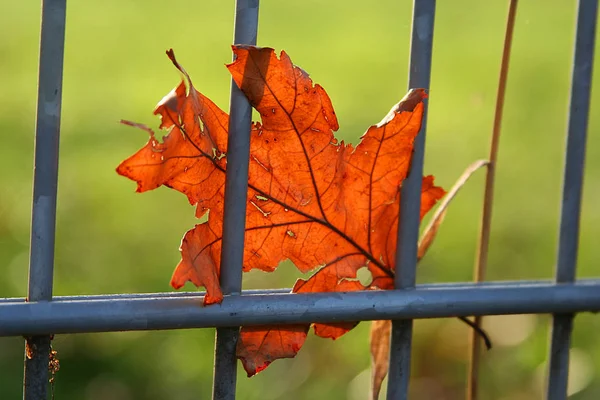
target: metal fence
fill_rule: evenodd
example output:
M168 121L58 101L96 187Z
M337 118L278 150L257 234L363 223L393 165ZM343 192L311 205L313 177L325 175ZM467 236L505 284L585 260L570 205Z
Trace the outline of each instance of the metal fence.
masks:
M579 0L567 136L558 251L555 281L530 281L421 285L415 285L421 183L426 125L426 119L416 142L412 169L402 188L402 219L398 229L397 290L375 292L288 294L281 290L261 291L241 291L241 282L249 149L250 105L240 90L232 83L230 109L230 143L227 172L221 284L226 295L221 306L198 307L199 293L135 294L52 297L57 180L66 0L43 0L36 135L34 181L28 298L0 298L0 336L25 336L28 353L25 362L24 399L46 399L48 382L48 365L51 334L217 327L213 399L234 399L236 383L235 346L240 325L330 322L393 319L388 399L406 399L410 375L412 319L463 316L533 313L553 313L547 399L566 399L567 393L569 350L574 313L600 310L600 280L575 280L586 135L589 107L598 0ZM409 87L429 87L435 8L435 0L414 0ZM238 44L256 44L258 17L258 0L237 0L234 42Z

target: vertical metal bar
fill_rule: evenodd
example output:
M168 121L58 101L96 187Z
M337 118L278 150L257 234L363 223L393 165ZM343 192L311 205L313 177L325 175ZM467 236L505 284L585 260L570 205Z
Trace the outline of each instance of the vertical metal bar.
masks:
M61 103L66 9L66 0L42 0L42 12L38 91L35 143L34 178L29 272L28 301L50 301L52 297L56 212ZM27 400L45 399L47 394L50 344L51 338L48 336L27 338L26 345L23 398Z
M240 294L242 284L242 271L248 179L248 173L252 108L243 93L232 80L231 85L229 135L227 154L227 164L225 194L225 201L220 283L225 294ZM213 380L213 400L235 400L236 386L237 364L235 353L239 332L239 326L229 328L218 328L216 334L214 375ZM257 37L259 0L236 0L234 44L247 44L256 45Z
M396 289L414 289L416 279L417 247L420 219L421 187L422 182L427 110L426 108L421 129L416 139L410 172L401 189L401 217L399 221L396 260L396 268L395 285ZM434 20L436 0L414 0L411 42L409 88L429 88L430 81ZM409 320L393 320L391 338L389 374L387 396L388 400L407 399L410 376L410 370L413 321Z
M598 6L598 0L579 0L578 5L576 36L572 77L570 105L563 184L563 191L556 272L556 283L566 283L575 281L579 233L579 225L583 180L585 149L591 90L596 25ZM551 400L566 399L569 367L569 352L573 318L572 314L554 315L551 338L549 373L547 384L547 398Z

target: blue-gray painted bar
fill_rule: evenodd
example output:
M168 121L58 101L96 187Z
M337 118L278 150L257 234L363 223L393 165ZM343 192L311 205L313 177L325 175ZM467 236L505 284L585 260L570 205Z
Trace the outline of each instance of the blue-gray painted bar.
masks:
M595 312L600 311L600 280L580 280L572 284L536 283L521 285L517 282L488 285L465 284L454 287L443 285L418 286L412 290L367 291L343 293L233 295L226 296L221 305L202 306L202 297L198 295L183 297L152 297L128 299L60 300L33 302L5 302L0 304L0 336L41 335L51 333L70 333L198 328L249 325L355 321L360 320L384 320L506 314Z
M246 97L232 79L231 86L229 132L227 155L227 169L226 173L223 236L221 259L222 266L220 280L222 289L225 294L240 294L242 284L242 265L243 261L249 156L252 109ZM213 400L235 400L237 368L235 353L240 327L230 326L217 329L215 345L215 359L213 379ZM259 0L237 0L236 5L234 29L234 44L247 44L256 45L257 35Z
M91 295L57 296L53 296L53 301L80 301L111 300L115 301L141 299L142 300L164 298L202 298L206 292L196 291L191 292L168 292L146 293L113 294ZM475 286L473 282L459 283L446 283L422 284L415 286L419 289L469 289L475 287L482 287L497 288L512 287L525 288L551 284L555 282L554 280L520 280L518 281L492 281L476 282ZM292 288L284 288L280 289L265 289L243 290L241 295L262 295L285 294L291 293ZM0 305L4 303L21 303L26 301L25 298L0 298ZM578 282L579 285L597 285L600 291L600 280L586 279Z
M52 299L56 212L59 140L62 87L66 7L66 0L42 0L42 13L37 106L35 144L34 178L29 271L28 300L33 301L48 301ZM48 368L50 345L51 340L50 336L27 337L26 346L23 398L29 400L46 398L48 383Z
M416 279L417 249L420 219L421 189L422 181L427 112L425 108L421 130L415 141L414 151L409 174L401 189L401 208L398 230L395 285L396 289L403 290L410 290L414 288ZM436 0L414 0L409 73L409 88L429 88L430 80L435 8ZM410 370L412 339L412 320L395 320L392 325L389 373L387 396L387 400L402 400L407 399L410 376Z
M563 184L563 191L556 272L556 282L561 283L569 283L575 281L579 232L579 227L583 181L585 151L594 58L594 47L598 5L598 0L580 0L578 4L576 36L572 77L570 105ZM570 341L574 315L556 313L553 319L547 392L547 400L561 400L567 398Z

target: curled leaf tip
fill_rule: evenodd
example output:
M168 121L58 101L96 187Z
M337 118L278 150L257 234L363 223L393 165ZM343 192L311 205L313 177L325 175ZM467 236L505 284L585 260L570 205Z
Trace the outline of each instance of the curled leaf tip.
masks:
M177 63L175 56L174 51L171 47L170 49L166 50L166 52L165 52L168 57L173 63Z
M421 88L417 88L415 89L410 89L408 93L396 104L392 108L389 112L376 126L381 127L391 122L397 114L401 114L403 112L407 112L414 113L418 106L421 110L423 106L422 102L427 96L425 89ZM420 127L420 120L419 122L419 129Z
M177 60L175 56L174 50L172 48L168 50L167 49L166 53L168 57L176 68L184 75L190 86L192 86L192 82L190 77L183 67L181 65Z

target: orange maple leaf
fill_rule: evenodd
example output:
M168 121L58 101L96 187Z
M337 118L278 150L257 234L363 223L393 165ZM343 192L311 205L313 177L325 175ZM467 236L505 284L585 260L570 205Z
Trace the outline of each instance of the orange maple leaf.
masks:
M262 122L252 124L243 270L259 269L272 272L284 259L290 259L302 273L321 268L307 280L298 280L292 292L350 291L393 288L400 189L409 169L414 140L422 125L424 89L411 90L380 123L369 128L357 146L337 142L333 133L339 126L328 94L283 52L278 59L273 49L248 46L233 46L237 59L227 66L235 81L261 116ZM208 221L197 225L185 234L180 249L182 257L174 272L171 283L174 288L181 288L187 280L206 288L205 304L220 302L223 296L219 284L227 140L228 115L195 89L188 75L178 63L171 50L169 57L186 78L188 86L183 82L160 102L154 112L162 117L161 129L171 130L161 144L149 128L150 140L144 147L118 167L117 172L137 182L137 191L142 192L164 185L184 193L192 204L197 206L196 216L200 217L210 210ZM259 372L275 359L294 356L303 344L309 325L242 327L237 353L249 375ZM423 177L421 218L445 192L433 184L433 176ZM354 327L356 323L315 324L315 334L335 339ZM356 278L357 270L366 265L374 278L369 285L363 285Z

